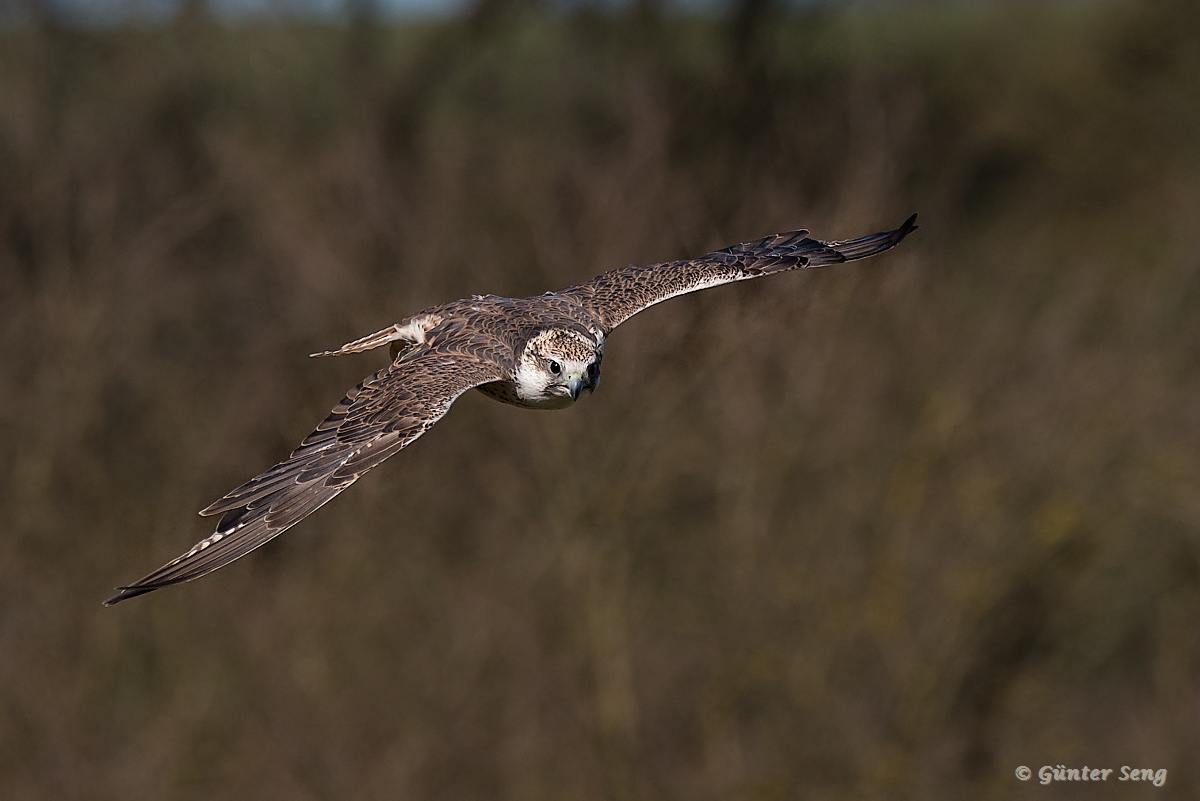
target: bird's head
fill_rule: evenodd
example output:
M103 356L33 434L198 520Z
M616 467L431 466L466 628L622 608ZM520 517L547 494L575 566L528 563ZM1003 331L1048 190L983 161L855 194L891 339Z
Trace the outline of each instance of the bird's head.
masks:
M593 391L599 383L603 344L602 335L579 328L554 328L540 331L528 340L518 360L514 384L518 397L532 405L548 408L564 408L570 405L584 393Z

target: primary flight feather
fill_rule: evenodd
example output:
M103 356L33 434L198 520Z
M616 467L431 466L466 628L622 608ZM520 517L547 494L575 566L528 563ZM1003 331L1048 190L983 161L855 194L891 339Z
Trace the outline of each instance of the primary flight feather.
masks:
M675 296L723 284L801 268L816 268L869 257L892 248L916 228L914 214L895 230L835 243L809 238L807 230L779 234L719 250L695 259L616 269L577 285L531 298L480 296L437 305L373 334L314 356L355 353L390 344L394 361L348 393L287 459L238 487L200 512L204 515L220 515L215 531L183 554L104 601L108 605L170 585L190 581L234 561L301 521L371 469L421 436L441 418L460 395L473 388L497 400L526 408L563 409L598 385L605 339L617 326L644 309Z

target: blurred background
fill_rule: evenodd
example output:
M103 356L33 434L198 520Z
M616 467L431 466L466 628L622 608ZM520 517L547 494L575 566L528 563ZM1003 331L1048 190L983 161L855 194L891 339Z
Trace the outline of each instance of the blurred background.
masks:
M0 14L0 793L4 799L919 799L1200 797L1200 74L1200 4L1187 0L667 4L497 0L416 6L369 0L287 3L8 1ZM601 390L567 413L526 412L468 394L431 433L277 542L202 580L104 610L99 602L212 531L195 511L286 455L350 386L385 363L383 352L315 362L307 358L435 303L476 293L534 295L622 265L679 258L798 226L831 240L892 228L918 210L922 229L895 251L866 263L726 287L675 300L629 322L610 340ZM1166 767L1165 787L1018 783L1015 766Z

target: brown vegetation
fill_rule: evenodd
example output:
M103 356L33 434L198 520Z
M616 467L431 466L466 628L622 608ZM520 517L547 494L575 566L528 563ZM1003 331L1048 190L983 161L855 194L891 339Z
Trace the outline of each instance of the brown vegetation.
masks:
M501 3L449 24L222 27L197 14L166 30L79 31L51 26L0 32L0 603L0 795L5 799L668 799L1133 797L1127 785L1034 787L1012 777L1021 763L1168 768L1162 799L1196 797L1200 727L1200 6L1185 0L1151 2L888 7L872 12L783 14L753 1L728 22L672 18L643 3L625 15L553 14ZM916 209L923 228L899 249L869 263L724 288L673 301L626 324L609 343L600 392L566 413L530 413L468 395L432 433L276 543L201 581L105 610L100 600L210 531L194 511L287 453L378 355L315 362L305 358L438 301L478 292L530 295L622 265L680 257L801 224L830 239L889 228Z

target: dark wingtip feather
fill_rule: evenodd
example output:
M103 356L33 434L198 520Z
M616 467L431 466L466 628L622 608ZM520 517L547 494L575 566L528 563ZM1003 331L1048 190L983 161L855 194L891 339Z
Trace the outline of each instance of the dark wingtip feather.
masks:
M118 593L103 602L103 607L110 607L122 601L151 592L160 588L157 584L156 586L140 586L117 587Z
M868 258L893 248L917 228L916 221L918 215L914 213L897 229L869 235L852 240L822 243L824 250L814 255L812 266L821 266L842 261L852 261ZM826 251L835 252L841 255L843 259L832 259Z

